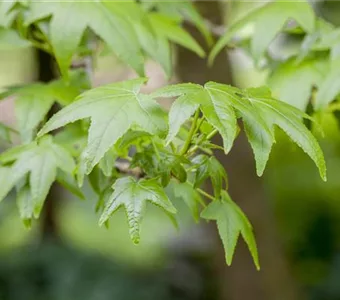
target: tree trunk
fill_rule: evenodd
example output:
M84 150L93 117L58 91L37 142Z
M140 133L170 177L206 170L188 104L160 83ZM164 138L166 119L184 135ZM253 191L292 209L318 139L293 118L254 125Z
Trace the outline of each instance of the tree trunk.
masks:
M275 222L268 202L264 194L261 180L256 176L253 155L249 146L243 134L241 134L234 146L232 152L227 157L220 153L218 158L227 169L230 180L230 194L245 212L254 226L257 239L262 270L257 272L244 242L240 240L234 259L233 264L230 268L225 265L224 251L214 223L210 224L210 234L214 236L216 241L215 270L215 276L219 282L219 300L226 300L290 300L299 299L294 285L289 273L285 259L275 229ZM206 59L201 59L186 49L178 48L177 67L177 75L181 81L203 84L208 81L215 81L228 84L232 84L232 76L228 57L225 52L221 52L216 59L213 67L208 67ZM223 9L217 1L201 1L197 4L204 17L214 24L223 24ZM201 36L193 27L187 26L193 36L203 44Z
M57 203L61 194L59 186L55 182L51 188L44 205L42 221L42 235L43 241L47 240L59 240L58 231L56 219L57 209ZM38 58L39 68L38 77L39 81L44 82L48 82L56 78L55 73L54 64L54 60L52 56L45 52L38 50ZM57 107L55 104L48 114L48 119L57 111Z

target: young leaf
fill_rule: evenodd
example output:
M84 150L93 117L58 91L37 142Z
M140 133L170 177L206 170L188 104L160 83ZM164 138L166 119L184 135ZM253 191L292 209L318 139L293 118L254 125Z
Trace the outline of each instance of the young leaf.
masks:
M38 144L34 142L25 147L19 146L18 149L12 149L0 155L0 161L4 163L15 161L10 170L8 177L11 183L14 184L20 181L29 173L29 180L32 199L33 215L36 219L39 215L46 197L50 188L56 177L56 173L58 168L68 173L72 173L75 168L75 165L73 159L66 150L53 142L51 136L46 136L40 140Z
M251 40L251 50L254 58L257 62L263 55L268 46L285 25L289 19L294 19L307 32L313 32L315 24L315 15L311 6L306 0L296 2L288 2L274 1L264 5L259 8L252 11L243 18L230 26L225 34L217 43L210 54L209 61L212 63L217 54L227 45L228 45L237 32L249 24L255 24Z
M227 175L225 169L215 157L209 157L205 155L199 155L194 158L192 162L198 165L196 172L195 178L195 182L194 187L196 188L200 187L205 180L210 176L214 191L215 198L219 198L223 187L223 181L227 187Z
M196 223L197 222L198 224L199 218L199 204L204 204L204 203L200 195L195 189L194 187L187 182L183 183L172 182L172 186L174 193L175 197L183 199L185 203L188 207Z
M251 225L247 218L242 211L231 199L227 192L223 191L221 196L221 200L216 200L212 202L202 211L201 216L202 218L210 220L216 220L219 233L222 240L225 251L226 261L228 265L231 265L232 260L239 235L241 234L247 244L254 261L256 268L260 270L260 268L256 243Z
M141 86L146 80L141 78L138 79L112 84L93 89L84 93L78 97L78 100L60 111L50 119L38 134L39 137L50 131L80 119L91 117L91 125L89 130L88 143L82 154L81 163L79 170L80 174L79 182L82 183L83 173L89 174L93 168L101 159L104 155L127 131L133 127L152 134L163 134L166 129L164 114L159 105L153 100L149 96L139 93Z
M136 244L138 244L140 240L140 225L147 201L148 201L155 205L160 207L170 214L176 214L176 209L172 204L166 195L162 187L158 184L157 180L153 179L147 180L143 179L138 181L131 177L119 178L112 187L114 191L108 201L99 221L100 225L104 224L114 212L116 212L122 205L126 211L128 220L130 234L132 241Z

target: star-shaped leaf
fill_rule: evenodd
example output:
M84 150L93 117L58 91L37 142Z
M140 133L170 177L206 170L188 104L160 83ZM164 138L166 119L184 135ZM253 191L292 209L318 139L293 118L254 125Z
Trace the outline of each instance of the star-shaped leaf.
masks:
M75 166L73 159L67 151L60 146L54 143L50 136L46 136L37 142L33 142L30 144L13 148L5 152L0 155L0 162L7 164L8 163L14 162L12 166L5 169L11 186L5 189L8 192L15 184L19 182L27 175L29 175L29 181L31 196L31 204L32 208L30 218L35 217L36 219L39 215L46 197L52 184L56 180L57 170L59 169L67 173L73 173ZM24 217L27 219L27 209ZM2 194L3 197L7 195Z
M83 174L89 174L93 168L102 158L107 151L131 128L137 129L153 134L163 134L166 130L166 126L164 113L158 104L147 95L139 93L140 88L145 81L143 78L112 84L90 90L79 96L77 101L66 107L52 117L37 135L41 136L50 131L80 119L91 118L91 125L89 130L88 143L82 154L79 172L79 182L82 183Z
M225 169L217 159L213 156L209 157L205 155L199 155L194 158L192 162L197 165L197 168L195 176L195 182L194 187L196 188L200 187L205 180L210 177L214 191L215 198L219 198L224 184L225 184L227 188L227 174Z
M257 62L262 57L265 51L276 36L283 29L285 24L291 19L295 20L306 32L313 32L315 25L315 14L310 4L305 0L297 2L291 2L273 1L262 6L252 11L244 17L237 21L228 28L225 34L217 43L210 54L209 60L211 64L216 56L225 46L229 44L236 34L248 24L254 24L254 29L251 38L251 51L254 58Z
M222 137L225 152L228 153L232 146L237 133L237 117L243 118L244 128L255 155L257 170L259 177L263 172L269 157L272 146L275 141L274 136L274 124L285 131L295 143L305 151L313 160L319 169L321 177L326 180L326 170L325 163L322 151L316 139L304 125L302 121L303 118L310 118L306 114L294 107L281 101L274 99L267 88L262 88L242 90L231 86L208 81L203 87L195 84L181 84L168 86L159 90L152 94L153 97L178 97L170 109L169 118L169 133L167 139L168 143L175 137L181 127L188 119L198 107L207 121L219 132Z
M257 269L260 269L257 248L251 224L240 208L233 202L227 192L223 191L222 194L221 200L216 200L210 203L201 213L201 217L210 220L216 220L219 233L222 240L225 251L226 261L228 265L231 265L233 256L239 235L241 235L247 244Z
M144 179L137 181L131 177L119 178L112 187L114 191L108 201L102 214L99 222L101 225L105 223L113 213L117 211L120 207L124 207L126 211L131 239L134 243L138 244L140 240L140 226L147 201L161 208L166 212L172 214L176 214L176 209L166 195L162 187L158 184L157 180L153 179L148 180Z

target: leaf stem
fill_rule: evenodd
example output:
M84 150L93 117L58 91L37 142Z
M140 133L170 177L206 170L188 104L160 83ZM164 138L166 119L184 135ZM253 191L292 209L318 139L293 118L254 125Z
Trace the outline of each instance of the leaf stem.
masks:
M205 140L209 140L219 132L217 131L219 130L215 129L207 135L205 139ZM191 155L193 153L199 148L199 144L194 145L191 149L190 148L187 152L187 154Z
M193 121L187 138L183 147L179 153L179 155L184 155L188 150L190 146L191 142L196 130L197 122L199 118L199 109L197 109L195 113Z
M156 155L158 160L160 161L161 159L160 154L156 145L153 139L151 139L151 142L154 148L155 152Z
M200 193L200 194L213 201L215 201L215 198L211 195L207 193L203 190L199 188L195 189L198 190L196 191Z
M170 146L173 153L176 153L176 148L173 142L170 142Z

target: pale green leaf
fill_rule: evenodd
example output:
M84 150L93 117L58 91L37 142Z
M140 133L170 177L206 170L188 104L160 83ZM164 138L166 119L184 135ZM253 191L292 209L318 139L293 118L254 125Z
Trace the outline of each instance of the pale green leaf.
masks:
M274 97L281 100L302 110L306 110L314 86L318 87L328 72L328 62L323 59L309 59L297 64L293 58L279 65L278 69L275 69L269 78L268 83L272 91Z
M30 42L26 40L21 38L15 30L3 28L0 28L0 50L3 51L8 51L22 48L26 48L31 46Z
M91 125L89 130L88 143L82 154L81 161L81 165L79 169L80 174L80 178L79 182L82 183L82 178L84 174L89 174L93 168L101 159L104 155L118 140L126 132L132 128L141 130L153 134L163 134L166 129L164 115L159 105L152 99L149 96L139 93L139 89L146 80L142 78L108 85L93 89L80 95L77 101L66 107L51 118L39 133L39 137L50 131L77 120L90 117L91 119Z
M329 103L333 101L339 93L340 91L340 83L339 79L340 73L340 59L336 59L338 60L332 62L331 69L329 73L327 74L325 78L322 78L321 83L315 99L315 104L314 106L316 110L318 110L326 108L329 104Z
M14 183L11 177L12 171L13 170L9 167L6 167L0 166L0 187L1 185L0 192L0 202L2 201L14 186Z
M323 153L316 139L313 135L302 122L302 118L310 118L305 113L294 107L281 101L276 100L270 97L265 96L261 97L257 89L248 89L245 94L249 100L261 114L269 127L273 128L273 125L276 125L284 131L304 152L308 154L315 163L319 170L320 175L323 180L326 180L326 167Z
M30 189L28 184L26 184L20 188L17 192L17 194L16 201L20 217L22 220L26 228L30 228L31 226L33 216L34 212L34 202L32 201L32 197Z
M60 170L59 171L58 169L56 178L57 182L74 195L80 198L81 199L85 199L85 196L81 189L79 188L75 179L72 175L67 173Z
M283 28L287 21L293 19L307 32L313 32L315 25L315 15L312 8L308 2L304 0L305 1L291 2L274 1L266 4L252 11L244 17L233 24L228 28L224 36L217 42L210 55L209 62L212 63L217 54L232 40L239 31L249 24L254 24L254 29L251 38L251 48L253 56L257 61L261 58L271 42Z
M235 249L239 235L241 235L247 244L254 261L256 268L260 270L257 248L255 239L251 225L247 218L238 206L231 200L229 195L224 191L222 195L221 201L217 200L213 201L205 208L201 214L201 217L210 220L216 220L219 233L222 240L225 251L226 261L228 265L231 265Z
M176 210L166 195L162 187L158 184L157 180L153 179L148 180L144 179L137 181L131 177L125 177L117 180L113 186L114 191L108 201L102 214L99 222L101 225L105 223L113 213L117 211L120 207L124 207L126 211L131 239L134 243L138 244L140 240L140 226L146 205L147 201L163 209L170 214L176 213Z
M203 201L200 195L188 182L182 183L172 182L172 186L174 193L175 197L180 198L182 198L185 203L188 207L196 223L197 222L199 221L199 204L202 204Z
M89 27L106 42L115 54L124 62L136 70L138 74L143 75L143 59L139 43L136 35L131 24L125 19L120 16L113 13L107 8L104 1L83 2L79 1L59 1L54 3L50 2L35 3L30 9L32 10L26 20L28 24L43 18L49 15L53 15L50 25L51 42L62 73L68 79L68 68L75 53L86 28ZM64 31L59 29L64 27Z
M11 168L9 170L8 178L13 185L21 181L28 174L29 178L31 193L30 201L33 208L33 214L36 219L39 215L43 204L50 188L56 177L56 173L58 168L62 170L72 172L75 166L73 160L74 159L69 159L69 154L61 149L61 147L55 144L50 136L47 136L39 140L39 143L33 142L30 144L11 149L7 152L0 154L0 161L5 162L15 161ZM69 165L65 167L65 161Z
M152 25L157 34L165 37L171 41L176 43L194 52L201 57L205 57L205 53L201 46L192 38L192 36L179 26L178 21L156 13L152 13L149 17Z

